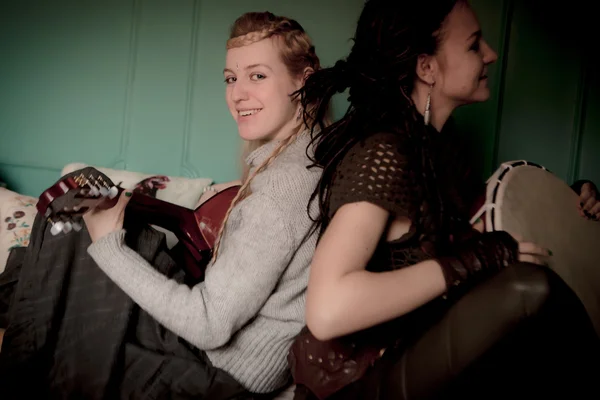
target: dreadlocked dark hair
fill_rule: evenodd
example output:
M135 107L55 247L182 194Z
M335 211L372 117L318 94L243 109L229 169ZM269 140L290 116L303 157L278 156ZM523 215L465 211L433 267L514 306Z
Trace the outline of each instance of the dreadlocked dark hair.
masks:
M440 45L444 21L457 3L467 4L466 0L432 0L428 1L410 0L369 0L361 13L353 40L354 44L347 58L337 61L333 67L322 69L310 75L303 88L297 92L304 109L304 118L313 133L312 141L315 151L312 160L315 166L323 168L323 174L311 198L311 202L318 196L320 214L315 224L322 229L328 220L329 202L328 189L332 184L338 164L349 149L358 141L370 134L384 130L392 131L412 117L406 113L414 106L411 97L415 81L418 56L423 54L434 55ZM337 93L343 93L348 87L350 104L343 118L332 124L326 125L326 117L330 100Z

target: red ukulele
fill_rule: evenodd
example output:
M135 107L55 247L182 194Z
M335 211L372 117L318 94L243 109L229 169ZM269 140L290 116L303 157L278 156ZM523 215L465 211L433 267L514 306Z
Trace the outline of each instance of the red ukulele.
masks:
M166 229L174 233L179 241L178 246L183 247L181 265L191 280L196 281L203 279L205 269L212 256L213 249L226 213L239 190L240 186L234 186L220 192L194 210L183 207L136 192L134 192L127 206L127 217ZM52 223L51 233L55 235L81 229L81 215L94 208L105 209L113 207L124 189L117 186L104 174L92 167L87 167L64 177L51 187L42 193L37 204L37 211Z

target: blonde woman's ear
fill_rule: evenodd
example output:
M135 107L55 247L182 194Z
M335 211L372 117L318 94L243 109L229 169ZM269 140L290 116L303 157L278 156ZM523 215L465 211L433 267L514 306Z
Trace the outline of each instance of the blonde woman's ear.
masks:
M314 69L311 67L306 67L303 73L302 83L304 86L304 84L308 78L313 72L314 74Z

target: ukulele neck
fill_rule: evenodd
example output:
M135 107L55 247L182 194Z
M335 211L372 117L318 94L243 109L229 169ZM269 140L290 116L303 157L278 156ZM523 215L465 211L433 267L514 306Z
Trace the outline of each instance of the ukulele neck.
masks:
M127 208L128 213L133 214L134 218L141 218L146 223L159 226L175 233L180 225L180 221L184 220L192 215L193 211L177 205L139 193L133 192L132 197L129 202Z

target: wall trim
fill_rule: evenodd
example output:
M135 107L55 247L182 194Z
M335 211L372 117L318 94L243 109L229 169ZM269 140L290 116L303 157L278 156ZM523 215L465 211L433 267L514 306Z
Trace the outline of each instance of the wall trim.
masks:
M583 56L581 60L580 77L577 88L576 101L574 105L573 116L573 121L571 133L569 160L567 175L568 182L571 183L579 178L579 172L583 137L585 128L586 110L587 100L589 96L591 88L589 80L591 75L590 66L591 62L588 62L587 56Z
M41 170L45 170L49 171L58 172L62 171L62 168L60 168L49 166L30 164L8 163L6 163L0 162L0 167L5 166L5 167L14 168L28 169Z
M122 119L121 140L119 153L114 160L108 164L108 168L123 169L127 168L126 154L129 143L131 128L133 101L133 95L137 65L138 48L140 23L142 11L142 0L133 0L132 5L132 15L129 40L129 55L127 67L127 72L124 97L125 101L125 106Z
M188 71L184 118L184 131L182 144L181 169L181 175L185 177L194 178L202 176L200 169L194 165L191 159L191 153L190 146L192 130L192 122L194 111L194 95L197 65L198 59L198 42L201 12L201 7L200 0L194 0L193 4L191 37L190 44Z
M494 125L493 138L494 139L492 163L490 170L493 172L498 168L498 163L502 121L504 104L504 95L506 87L506 77L509 58L510 43L514 11L515 5L513 0L505 0L503 4L503 14L501 26L501 30L502 34L499 49L500 58L501 62L500 67L498 89L498 102L496 116L496 120Z

